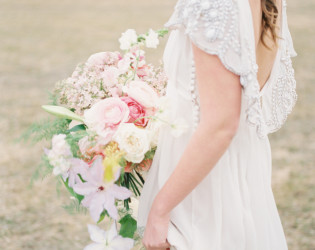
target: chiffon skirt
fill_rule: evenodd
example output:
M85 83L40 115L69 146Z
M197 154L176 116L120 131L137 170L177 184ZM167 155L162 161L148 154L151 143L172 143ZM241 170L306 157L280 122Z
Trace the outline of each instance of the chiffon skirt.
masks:
M262 139L258 137L254 127L249 126L245 120L245 103L244 92L242 91L241 115L238 130L230 145L211 171L185 199L176 206L171 212L167 238L173 249L180 250L287 250L287 244L271 187L271 175L272 165L271 150L268 137ZM191 42L179 29L171 33L164 53L164 63L169 82L166 95L171 98L173 117L181 117L188 121L191 129L181 136L176 138L172 136L168 127L164 127L160 133L156 154L146 179L139 202L138 211L138 227L146 226L147 218L154 198L172 173L180 159L193 133L192 124L192 114L193 106L189 94L189 74L192 57ZM191 167L194 168L194 158L191 158Z

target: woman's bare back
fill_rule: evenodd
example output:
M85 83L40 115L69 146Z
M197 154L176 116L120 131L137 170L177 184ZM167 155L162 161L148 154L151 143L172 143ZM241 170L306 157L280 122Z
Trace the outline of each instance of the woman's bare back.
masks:
M271 32L268 30L267 34L264 38L265 43L268 47L265 46L260 38L262 33L262 9L260 0L249 0L251 8L253 21L254 31L256 46L256 57L258 68L257 78L260 86L260 91L264 87L271 73L272 69L274 63L278 48L274 42L271 36ZM277 0L276 2L278 10L278 16L276 24L277 28L276 30L279 35L280 30L279 28L280 26L282 15L281 11L282 7L281 0Z

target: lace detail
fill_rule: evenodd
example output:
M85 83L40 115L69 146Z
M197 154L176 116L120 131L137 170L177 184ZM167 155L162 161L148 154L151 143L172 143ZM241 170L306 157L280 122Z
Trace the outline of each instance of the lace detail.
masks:
M163 26L173 29L177 28L183 24L185 28L185 34L189 35L191 41L200 48L208 53L217 55L225 66L228 69L236 74L239 74L244 71L241 55L241 48L239 35L238 14L239 16L237 2L234 0L179 0L176 5L174 13L168 22Z
M281 60L282 64L281 74L278 78L277 83L272 83L273 91L273 106L272 110L273 118L266 122L262 110L260 91L260 86L257 77L258 67L256 63L255 42L251 12L249 4L241 5L243 2L236 0L179 0L176 5L174 13L169 20L164 26L170 29L175 29L184 27L184 31L189 37L192 42L201 49L210 54L217 55L225 67L232 72L240 76L240 82L243 88L247 103L246 111L246 120L249 125L256 127L257 135L261 138L266 137L269 131L280 128L291 111L296 101L295 85L294 74L290 57L295 54L291 38L287 26L285 22L285 47L288 47L289 51ZM196 128L199 118L199 110L198 95L196 91L196 84L193 64L191 74L190 93L193 106L194 128ZM283 18L286 23L286 2L287 1L283 0ZM251 20L248 22L243 20Z
M287 22L286 9L287 4L285 0L283 0L283 26L282 35L283 39L280 43L280 49L281 57L280 59L277 78L275 80L272 84L271 95L271 106L268 111L268 117L266 117L266 124L268 128L268 133L272 133L280 129L287 119L288 116L292 111L297 101L296 84L295 76L291 58L297 55L293 47L293 44L291 34L290 34Z
M272 114L271 119L266 121L268 128L268 132L272 133L280 129L285 122L288 116L291 112L296 103L297 99L296 86L296 81L294 75L294 70L292 66L292 63L288 49L285 54L281 59L280 73L278 78L272 89L272 108L271 110Z

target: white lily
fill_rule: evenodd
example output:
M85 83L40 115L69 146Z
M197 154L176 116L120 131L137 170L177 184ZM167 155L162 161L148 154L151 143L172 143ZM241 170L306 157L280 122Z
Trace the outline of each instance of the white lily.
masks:
M88 224L88 229L90 236L91 240L95 242L88 245L83 249L86 250L128 250L132 249L134 244L134 240L130 238L125 238L118 234L117 231L116 226L116 222L113 222L109 230L107 231L103 230L96 226L91 224Z

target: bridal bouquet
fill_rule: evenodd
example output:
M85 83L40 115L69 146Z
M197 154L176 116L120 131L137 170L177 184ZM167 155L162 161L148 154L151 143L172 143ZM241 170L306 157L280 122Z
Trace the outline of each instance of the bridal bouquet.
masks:
M70 77L57 83L55 87L53 105L44 105L43 109L57 118L40 125L35 125L31 128L32 132L39 132L39 139L46 139L51 140L51 147L44 149L43 161L48 173L52 173L64 184L77 208L88 210L94 222L98 223L105 221L106 230L94 225L87 225L91 240L95 242L89 245L84 249L131 249L139 238L139 234L135 217L136 213L132 208L136 206L138 196L145 181L145 172L149 170L156 149L159 132L162 126L170 126L173 135L178 136L187 128L184 121L175 121L171 119L169 102L165 95L167 79L163 71L162 65L156 67L146 62L143 47L156 48L159 43L159 37L163 37L168 31L164 29L155 31L151 29L145 34L137 35L135 30L130 29L123 33L119 41L122 52L102 52L91 55L85 63L78 65Z

